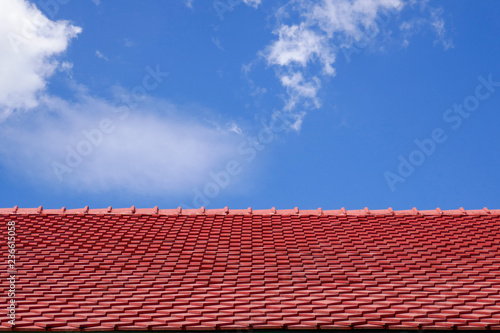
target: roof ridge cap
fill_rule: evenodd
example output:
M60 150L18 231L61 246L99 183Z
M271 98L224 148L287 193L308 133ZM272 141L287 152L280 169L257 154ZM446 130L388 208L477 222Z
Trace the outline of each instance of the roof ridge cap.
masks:
M34 208L20 208L16 206L12 208L0 208L0 215L108 215L160 215L164 216L215 215L296 215L339 216L406 216L410 215L417 216L439 216L443 215L450 216L455 216L500 215L500 209L492 210L486 208L474 210L466 210L462 207L455 210L441 210L439 207L434 210L419 210L415 207L410 210L393 210L390 206L388 209L376 210L371 210L367 208L356 210L348 210L343 207L336 210L323 210L321 207L316 210L301 210L297 207L291 209L277 210L274 206L270 209L254 210L250 207L246 209L229 209L227 206L220 209L206 209L202 207L198 209L184 209L180 207L173 209L160 209L156 206L152 208L137 208L134 206L127 208L112 208L111 206L104 208L91 209L87 206L83 208L73 209L67 209L65 206L60 209L45 209L41 206Z

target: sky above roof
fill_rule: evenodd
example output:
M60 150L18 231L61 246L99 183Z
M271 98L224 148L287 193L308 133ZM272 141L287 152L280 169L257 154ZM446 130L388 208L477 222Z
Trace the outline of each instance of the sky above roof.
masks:
M499 145L500 109L500 5L497 1L339 0L306 1L233 0L123 1L4 0L0 2L0 181L1 207L108 207L176 207L289 208L314 209L359 208L434 209L498 207L500 200Z

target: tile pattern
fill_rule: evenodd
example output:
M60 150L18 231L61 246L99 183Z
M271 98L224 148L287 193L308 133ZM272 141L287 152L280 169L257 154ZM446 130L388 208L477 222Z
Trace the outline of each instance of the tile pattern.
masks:
M352 328L425 329L500 329L500 214L445 213L421 215L412 213L375 215L365 214L300 214L297 210L288 214L233 214L228 211L217 215L147 214L124 212L120 214L89 213L88 209L79 214L68 212L46 214L35 208L31 213L0 214L0 234L6 235L6 222L13 219L17 225L18 270L16 330L151 330L278 329L348 329ZM1 269L0 304L7 304L7 274L4 264ZM0 330L12 330L3 314L0 318ZM8 251L2 235L1 253Z

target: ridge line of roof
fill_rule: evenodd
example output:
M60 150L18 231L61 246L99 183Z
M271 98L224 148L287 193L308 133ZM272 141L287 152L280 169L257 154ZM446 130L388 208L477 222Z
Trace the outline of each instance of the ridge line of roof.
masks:
M20 208L16 206L12 208L0 208L0 215L83 215L152 215L175 216L183 215L187 216L192 215L305 215L328 216L390 216L427 215L438 216L445 215L449 216L480 215L500 215L500 209L494 210L490 210L485 207L480 210L465 210L462 206L457 210L441 210L439 207L434 210L419 210L415 207L410 210L394 210L390 207L382 210L370 210L366 207L361 210L347 210L343 207L338 210L323 210L321 207L316 210L299 210L298 206L293 209L281 210L276 210L275 206L270 209L258 210L252 210L252 208L231 210L227 207L220 209L206 209L202 207L198 209L183 209L179 207L176 209L160 209L156 206L152 208L140 208L136 209L135 206L128 208L120 208L116 209L111 207L100 209L91 209L87 206L83 208L75 209L67 209L63 207L60 209L45 209L41 206L37 208Z

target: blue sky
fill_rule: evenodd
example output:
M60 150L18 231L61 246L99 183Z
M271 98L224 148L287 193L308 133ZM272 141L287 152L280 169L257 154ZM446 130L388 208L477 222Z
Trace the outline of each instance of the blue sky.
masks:
M45 1L3 0L0 6L0 171L1 207L108 207L198 207L263 208L340 209L384 208L411 209L497 208L500 198L499 147L500 133L500 5L497 1L339 0L306 1L228 0L157 1L55 0Z

